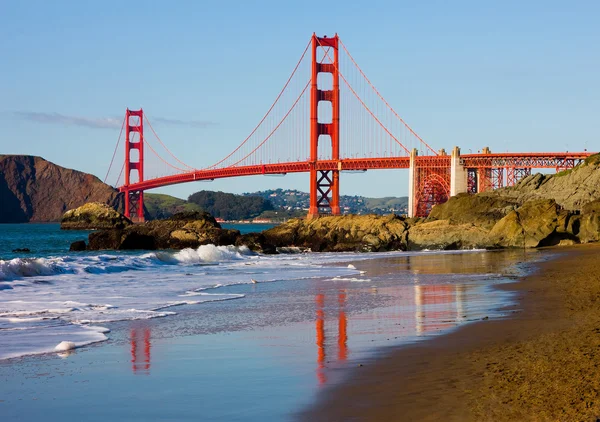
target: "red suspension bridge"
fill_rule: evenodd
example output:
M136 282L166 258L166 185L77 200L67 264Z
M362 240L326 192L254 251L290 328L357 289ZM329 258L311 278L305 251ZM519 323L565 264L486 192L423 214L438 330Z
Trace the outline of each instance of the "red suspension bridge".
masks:
M409 216L426 216L433 205L444 202L451 196L463 192L475 193L512 185L536 168L551 168L557 171L574 167L592 153L493 153L487 148L480 154L462 155L456 146L449 155L442 149L437 151L421 138L393 109L363 72L337 34L331 38L313 35L278 96L253 130L234 150L216 163L199 168L188 165L173 154L157 134L142 109L135 111L127 109L115 151L105 181L115 172L118 189L125 194L125 215L135 220L144 221L143 194L146 190L181 183L231 177L309 172L310 190L309 219L324 214L339 215L340 172L379 169L409 169ZM117 167L113 167L124 131L125 135L124 162L117 175Z

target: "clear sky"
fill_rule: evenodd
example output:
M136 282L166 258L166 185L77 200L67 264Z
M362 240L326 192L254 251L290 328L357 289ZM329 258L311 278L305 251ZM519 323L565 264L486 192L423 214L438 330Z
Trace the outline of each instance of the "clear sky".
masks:
M527 151L600 150L600 1L400 1L227 1L36 1L0 0L0 153L39 155L62 166L89 172L103 178L113 152L125 108L145 108L161 137L176 155L198 168L211 164L236 147L260 119L285 82L312 33L333 35L336 31L374 84L406 121L433 147L450 149L457 144L466 152L488 146L494 151ZM203 188L237 193L278 187L308 190L308 174L281 177L251 177L173 186L160 191L181 197ZM374 196L398 196L407 194L406 170L344 174L341 180L341 193Z

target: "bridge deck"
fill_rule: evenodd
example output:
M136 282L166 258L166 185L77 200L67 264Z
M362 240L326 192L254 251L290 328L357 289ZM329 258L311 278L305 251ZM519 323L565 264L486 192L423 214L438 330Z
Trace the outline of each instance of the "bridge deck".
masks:
M214 169L197 170L179 174L151 179L121 187L119 191L130 190L141 191L160 187L189 182L243 176L309 172L312 164L308 162L293 162L229 167ZM571 167L594 153L590 152L575 152L571 153L560 152L556 153L515 153L475 154L461 155L461 163L468 168L492 168L505 167L528 168L551 168L555 169ZM395 169L410 168L410 159L407 155L397 157L343 159L339 161L333 160L321 160L316 163L316 170L350 170ZM451 157L447 155L439 156L417 156L416 161L417 167L449 167Z

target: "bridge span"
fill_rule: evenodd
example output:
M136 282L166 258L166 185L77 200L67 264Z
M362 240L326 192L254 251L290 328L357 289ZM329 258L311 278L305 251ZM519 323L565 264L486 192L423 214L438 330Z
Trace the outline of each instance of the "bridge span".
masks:
M444 202L451 196L464 192L475 193L512 185L536 169L553 169L558 171L574 167L593 153L587 152L562 152L492 153L487 147L477 154L462 154L457 146L448 154L444 149L435 150L416 133L393 109L362 71L337 34L333 37L317 37L314 33L292 73L272 105L246 139L226 157L207 167L196 168L185 163L173 154L157 134L143 110L127 110L106 179L110 174L123 133L125 133L124 162L115 184L125 195L125 215L137 221L144 221L143 194L146 190L182 183L233 177L304 172L309 174L310 206L307 217L313 218L323 214L340 215L339 196L340 172L382 169L409 169L409 216L426 216L434 205Z

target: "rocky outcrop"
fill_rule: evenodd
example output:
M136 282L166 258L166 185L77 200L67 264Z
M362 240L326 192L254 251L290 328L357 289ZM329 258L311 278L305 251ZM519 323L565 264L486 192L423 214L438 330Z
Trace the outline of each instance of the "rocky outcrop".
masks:
M447 202L433 207L427 221L446 220L455 225L470 224L489 230L499 221L510 212L521 204L515 199L485 193L474 195L463 193L450 198Z
M122 208L123 198L116 190L101 181L93 175L61 167L36 156L10 155L0 155L0 223L46 222L51 221L60 221L65 211L78 207L88 202L100 202L108 204L116 208Z
M459 249L492 248L497 246L490 242L489 234L487 230L470 223L458 224L453 224L448 220L440 220L426 222L413 226L408 229L408 250L454 250Z
M64 214L61 220L61 229L82 230L115 229L123 229L133 223L130 220L106 204L97 202L91 202L69 211Z
M553 200L538 199L526 202L523 206L509 213L493 227L489 234L491 241L502 247L523 247L530 248L559 245L562 240L570 239L578 244L579 240L568 223L571 217L570 213L562 208Z
M494 248L530 248L600 241L600 156L593 156L576 168L553 175L538 174L527 177L515 186L475 195L459 194L443 204L435 206L427 219L406 219L399 217L356 216L324 217L309 221L293 220L265 232L268 242L278 246L296 246L308 248L314 251L376 251L398 249L404 250Z
M131 225L121 229L104 230L90 234L87 249L91 250L114 249L122 250L131 249L147 249L145 250L196 248L201 245L207 244L222 245L234 245L240 235L239 231L223 229L210 214L202 212L190 212L177 214L166 220L155 220L141 224Z
M326 216L311 220L294 219L268 230L263 233L268 243L278 247L287 247L291 246L307 248L316 252L369 251L405 250L407 246L407 230L408 226L404 218L394 215L383 216L373 215L360 216L351 215L347 216Z
M538 199L551 199L564 209L571 211L582 211L586 204L600 199L600 153L587 158L584 163L573 169L569 169L555 174L533 174L523 179L513 187L509 187L476 195L484 197L499 198L505 201L511 202L521 205L526 202Z

